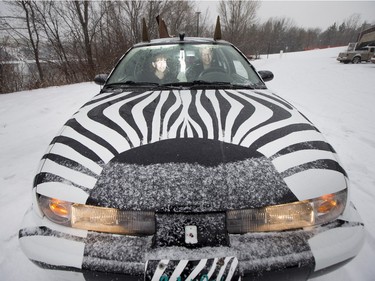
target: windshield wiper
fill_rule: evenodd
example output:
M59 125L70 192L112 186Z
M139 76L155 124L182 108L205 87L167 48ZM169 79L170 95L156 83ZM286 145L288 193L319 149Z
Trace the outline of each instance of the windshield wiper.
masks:
M193 80L195 81L189 82L178 82L162 84L158 87L174 88L175 89L187 87L185 88L197 88L201 87L206 88L218 88L241 89L252 89L250 90L259 89L266 89L266 87L263 83L255 84L251 83L241 84L234 84L229 82L217 81Z
M217 81L212 82L208 81L200 80L196 80L192 82L193 86L203 86L210 87L214 86L219 87L223 87L233 89L254 89L258 88L257 85L249 83L245 84L234 84L229 82Z
M214 82L208 81L200 80L196 80L192 82L193 85L197 85L201 86L201 85L205 86L206 85L209 87L213 86L222 87L228 87L232 89L255 89L259 88L260 85L250 83L242 84L234 84L229 82L219 81L212 81Z
M233 85L229 82L217 81L211 81L199 80L195 80L191 83L201 85Z
M130 81L126 81L124 82L119 82L107 84L106 83L105 87L109 87L114 88L114 87L131 86L159 86L159 84L158 83L150 82L140 82Z
M104 88L115 88L140 86L141 87L155 87L162 88L164 87L169 89L189 88L203 87L206 88L221 88L219 87L234 89L263 89L267 87L260 87L265 85L249 84L233 84L229 82L217 81L195 80L191 82L176 82L170 83L160 84L153 82L141 82L129 81L106 84Z
M213 87L218 88L216 87L230 86L231 88L231 83L229 82L213 81L215 82L200 80L193 80L195 81L187 82L178 82L161 84L160 87L177 88L182 88L187 87L191 88L198 87Z

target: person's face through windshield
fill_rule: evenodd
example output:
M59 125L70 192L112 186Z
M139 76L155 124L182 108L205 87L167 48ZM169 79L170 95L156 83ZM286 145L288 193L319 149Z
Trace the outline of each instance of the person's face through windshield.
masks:
M212 49L207 47L200 49L200 53L202 62L205 69L209 67L210 67L212 60Z
M166 58L162 56L158 56L160 57L156 57L155 61L152 63L154 68L157 70L155 71L161 72L163 73L166 69L167 65Z

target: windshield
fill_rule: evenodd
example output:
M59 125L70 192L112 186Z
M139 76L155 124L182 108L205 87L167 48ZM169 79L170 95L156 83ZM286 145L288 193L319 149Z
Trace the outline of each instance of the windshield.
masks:
M107 85L120 84L145 84L166 85L194 83L217 83L218 85L227 84L243 86L250 86L254 88L264 88L264 84L255 72L248 61L231 45L207 44L170 44L166 45L144 46L131 49L117 66L107 81Z

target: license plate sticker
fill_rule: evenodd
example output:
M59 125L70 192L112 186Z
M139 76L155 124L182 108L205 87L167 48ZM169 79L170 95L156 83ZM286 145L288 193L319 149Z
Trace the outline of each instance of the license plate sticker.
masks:
M145 281L220 281L239 280L237 267L238 265L238 259L235 257L222 257L224 258L219 258L195 260L148 260L146 266Z
M194 225L187 225L189 226L185 226L185 243L188 244L196 244L198 243L197 236L197 227Z

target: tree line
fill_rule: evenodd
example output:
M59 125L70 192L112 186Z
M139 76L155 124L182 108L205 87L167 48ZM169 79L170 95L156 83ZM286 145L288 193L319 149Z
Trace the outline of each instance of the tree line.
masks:
M108 73L117 61L132 45L141 41L142 17L146 20L151 38L158 38L156 17L160 15L166 23L170 34L178 35L182 31L188 36L212 37L215 22L209 22L209 11L199 11L196 2L188 0L110 1L22 1L6 1L11 15L0 17L0 29L4 35L0 43L0 94L27 89L89 81L98 73ZM324 31L317 28L306 29L299 27L290 18L272 18L261 24L256 14L262 2L255 1L221 0L218 4L218 14L221 20L223 39L233 43L248 56L256 57L261 54L302 50L332 46L340 46L355 41L360 31L370 25L365 22L361 22L360 15L353 15L339 25L334 23Z

